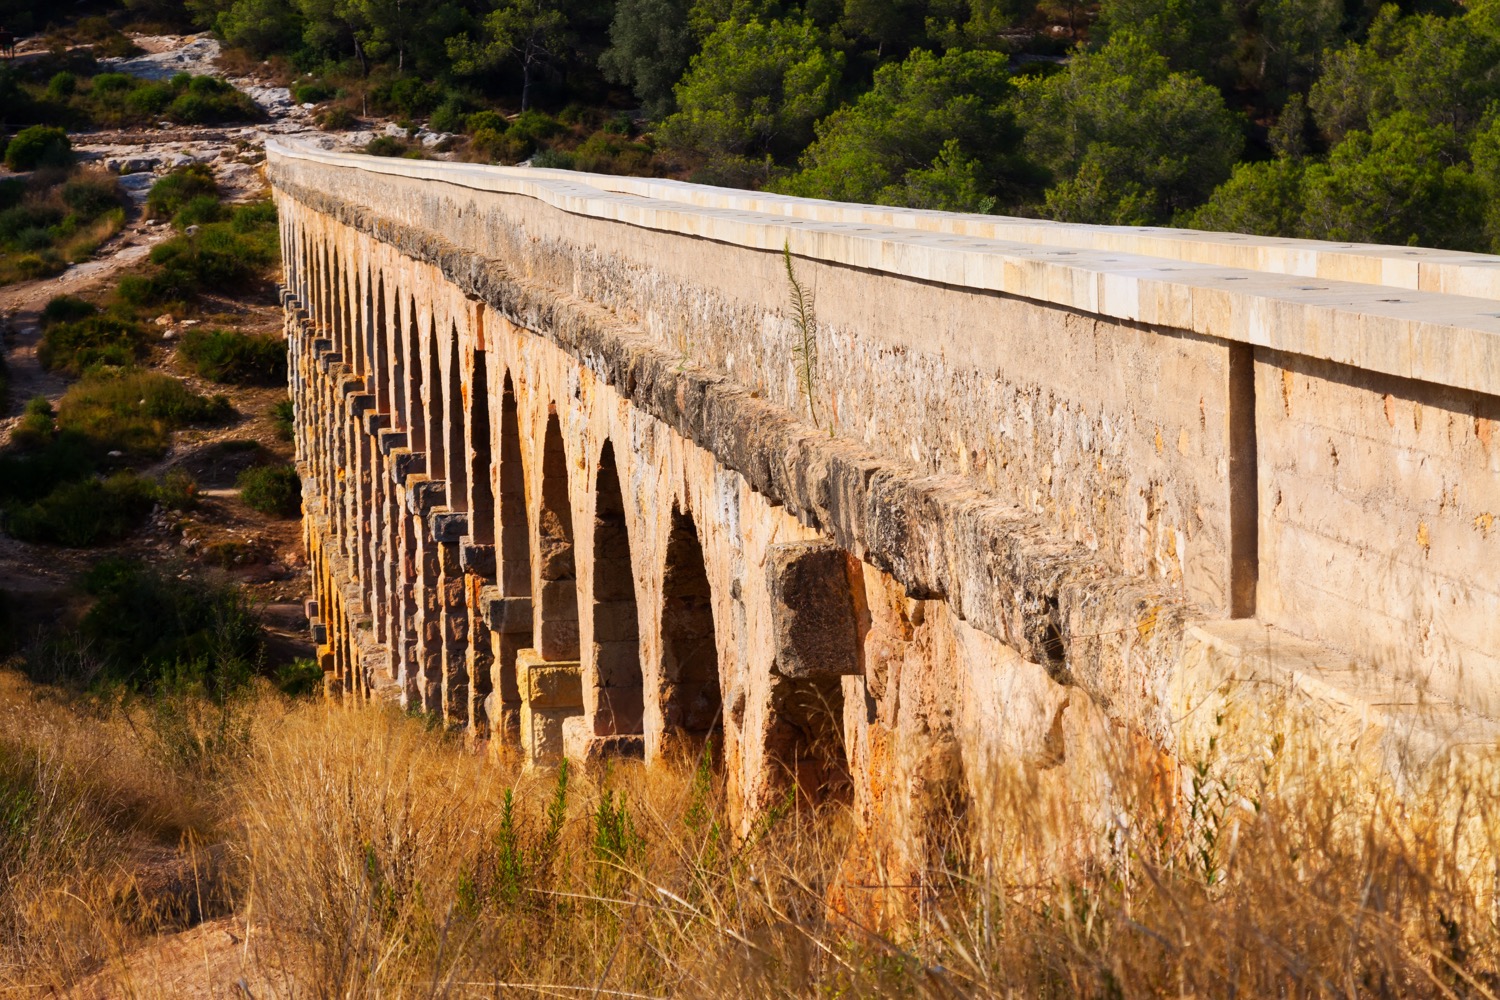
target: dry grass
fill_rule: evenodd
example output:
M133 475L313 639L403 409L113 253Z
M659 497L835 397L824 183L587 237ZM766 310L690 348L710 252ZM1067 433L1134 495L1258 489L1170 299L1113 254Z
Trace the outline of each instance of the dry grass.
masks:
M41 699L7 675L8 708L0 718L0 839L7 880L0 894L0 979L9 985L68 982L116 960L170 921L129 888L151 846L222 842L216 893L257 936L248 954L275 996L617 996L1087 996L1488 997L1497 994L1496 870L1500 798L1492 769L1461 764L1397 788L1360 775L1311 740L1275 738L1250 762L1191 765L1180 796L1165 793L1159 769L1106 755L1089 787L1055 781L1050 771L995 767L950 829L929 831L935 871L904 928L882 934L833 909L851 836L846 812L778 811L739 844L726 837L720 787L708 772L628 765L595 775L525 772L393 711L288 704L268 695L237 709L229 740L218 709L125 712ZM36 789L16 824L14 787Z

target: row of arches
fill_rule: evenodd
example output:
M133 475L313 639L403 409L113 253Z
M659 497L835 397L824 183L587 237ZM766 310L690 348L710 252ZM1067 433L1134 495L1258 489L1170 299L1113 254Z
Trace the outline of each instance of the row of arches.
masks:
M756 722L757 759L785 758L784 773L804 788L848 788L841 738L842 690L839 678L757 680L744 676L747 657L763 657L767 612L762 583L752 612L723 563L742 542L707 495L715 479L711 464L664 486L634 440L645 417L622 406L602 421L581 400L577 367L537 368L550 347L388 248L336 230L332 237L286 213L290 304L303 313L291 325L298 450L309 480L309 548L325 571L319 594L337 589L348 600L319 602L350 620L329 625L330 668L341 690L374 698L382 691L542 759L561 750L679 757L711 745L721 761L742 737L747 688ZM705 516L719 533L710 557Z

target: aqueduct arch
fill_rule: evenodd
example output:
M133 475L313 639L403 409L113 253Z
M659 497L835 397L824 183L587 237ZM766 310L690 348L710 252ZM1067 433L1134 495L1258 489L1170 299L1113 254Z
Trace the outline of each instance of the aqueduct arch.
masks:
M1500 268L1476 255L899 211L635 179L345 156L268 143L286 253L285 300L314 599L309 608L331 692L420 706L539 763L622 754L653 760L713 739L738 830L787 793L850 799L873 865L898 881L989 759L1017 759L1066 781L1102 731L1121 730L1166 757L1205 737L1204 720L1271 687L1312 703L1357 748L1416 738L1446 748L1489 738L1500 695ZM810 386L794 369L783 254L818 293L820 365Z

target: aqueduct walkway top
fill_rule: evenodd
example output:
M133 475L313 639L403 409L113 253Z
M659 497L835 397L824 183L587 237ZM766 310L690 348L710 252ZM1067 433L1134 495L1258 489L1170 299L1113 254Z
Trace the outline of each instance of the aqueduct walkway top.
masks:
M533 756L659 755L713 738L724 754L732 805L747 819L788 781L853 795L865 820L878 827L891 792L958 782L987 753L1059 761L1101 724L1126 727L1170 751L1206 698L1226 696L1226 679L1270 678L1312 700L1354 708L1350 746L1421 705L1443 745L1486 737L1500 684L1500 258L1416 248L1344 245L1155 229L1124 229L845 205L663 181L346 155L271 141L267 160L282 218L287 311L318 629L332 685L354 696L388 690ZM784 250L797 280L816 292L816 361L806 379Z

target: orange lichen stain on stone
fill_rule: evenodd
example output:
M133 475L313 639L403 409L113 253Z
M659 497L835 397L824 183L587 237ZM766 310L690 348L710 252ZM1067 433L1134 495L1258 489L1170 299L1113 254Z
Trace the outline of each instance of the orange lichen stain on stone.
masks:
M1474 525L1481 533L1483 538L1487 538L1495 522L1495 515L1489 512L1485 512L1478 515L1474 520Z
M1154 438L1156 452L1159 456L1163 453L1164 445L1164 440L1160 428L1157 428L1155 434L1155 440Z
M1383 395L1384 412L1389 426L1393 428L1395 421L1395 409L1393 397L1388 393Z
M1293 382L1293 374L1287 370L1282 370L1281 375L1283 404L1286 414L1290 416L1290 401Z
M1431 545L1429 528L1426 522L1419 522L1417 530L1417 542L1424 552L1429 552Z
M1190 448L1190 435L1185 427L1179 433L1177 445L1177 449L1181 455L1188 456Z
M1414 403L1413 418L1413 427L1414 431L1420 432L1422 425L1422 405L1419 403Z
M1475 417L1475 434L1483 447L1488 450L1494 435L1495 421L1486 418Z

